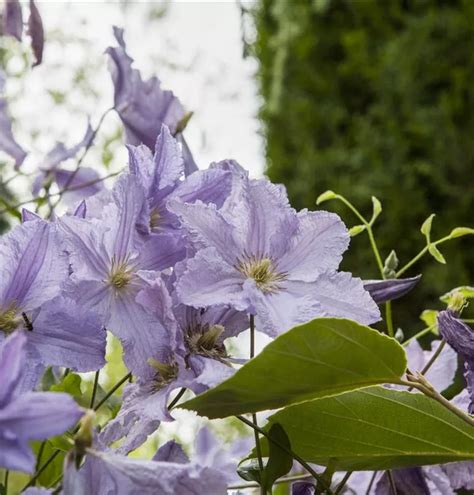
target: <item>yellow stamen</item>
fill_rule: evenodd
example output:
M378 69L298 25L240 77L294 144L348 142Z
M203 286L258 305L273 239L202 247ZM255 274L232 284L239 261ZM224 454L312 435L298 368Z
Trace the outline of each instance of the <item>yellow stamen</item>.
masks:
M238 261L236 268L247 277L253 279L261 291L268 293L277 292L281 287L280 282L284 281L287 277L286 273L280 273L277 271L273 261L267 257L258 258L253 256Z

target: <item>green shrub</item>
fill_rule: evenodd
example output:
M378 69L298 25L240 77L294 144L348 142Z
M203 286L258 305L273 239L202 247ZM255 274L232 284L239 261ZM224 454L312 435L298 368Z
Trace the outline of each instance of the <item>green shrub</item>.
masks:
M346 196L362 209L371 209L370 196L374 194L384 203L384 221L375 227L385 256L393 247L402 261L412 257L423 245L423 239L413 227L420 224L432 211L438 214L433 231L441 236L456 225L473 225L474 189L472 178L474 167L474 2L467 0L451 1L415 0L260 0L253 11L258 35L252 49L260 63L258 77L263 102L260 113L266 144L267 172L271 180L284 183L296 208L315 208L315 200L319 193L331 189ZM405 304L404 311L415 321L421 308L455 285L473 283L474 255L471 238L443 247L449 264L446 268L429 259L414 272L425 272L424 279L418 290L419 299ZM354 239L344 266L365 277L377 276L367 241L360 236ZM347 210L340 212L349 225L356 223Z

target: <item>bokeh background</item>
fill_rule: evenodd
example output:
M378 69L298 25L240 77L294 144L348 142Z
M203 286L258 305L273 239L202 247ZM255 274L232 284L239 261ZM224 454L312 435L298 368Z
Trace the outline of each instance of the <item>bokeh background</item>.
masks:
M426 244L418 228L431 213L436 213L433 229L434 239L447 234L458 225L474 225L474 2L470 0L297 0L130 2L37 1L47 33L43 64L31 70L32 57L28 43L0 36L0 66L7 76L6 90L17 139L30 153L23 167L26 176L16 177L11 159L0 154L0 198L13 204L31 197L31 176L57 140L72 145L81 139L89 118L94 126L113 101L113 90L104 49L113 44L112 25L123 26L129 53L145 76L156 74L166 88L172 89L193 114L185 136L200 168L224 158L235 158L257 178L265 173L275 182L285 184L294 207L314 209L317 196L329 188L345 196L370 217L372 195L379 197L384 210L374 229L384 257L394 248L403 265ZM448 264L443 266L427 256L411 274L424 273L415 293L394 305L395 326L403 326L404 335L412 335L425 326L418 316L424 308L442 308L438 296L459 285L474 285L474 253L472 240L468 237L442 246ZM127 159L120 120L113 113L109 114L84 165L96 168L102 175L123 169ZM342 267L366 279L378 276L366 235L355 237ZM340 214L349 226L360 223L336 202L323 205ZM186 416L168 431L185 438L188 421ZM19 220L13 213L0 215L0 227L5 229ZM110 368L104 386L121 372Z

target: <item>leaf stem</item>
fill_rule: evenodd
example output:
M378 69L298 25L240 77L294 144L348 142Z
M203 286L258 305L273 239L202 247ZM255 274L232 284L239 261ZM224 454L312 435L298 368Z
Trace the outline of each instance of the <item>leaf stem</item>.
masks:
M249 315L250 335L250 360L255 356L255 318L253 314ZM258 430L254 429L254 433L256 450L259 468L260 472L263 473L264 467L262 457L260 441L259 434ZM252 417L253 423L258 426L257 418L257 414L253 412ZM263 486L261 490L264 490Z
M391 470L387 470L386 472L388 477L392 495L397 495L397 491L394 479Z
M123 377L120 381L115 384L112 388L103 398L93 409L96 411L115 393L115 391L119 389L121 385L123 385L132 375L133 374L129 373Z
M288 454L304 468L314 478L323 486L326 491L327 495L334 495L332 491L328 485L326 480L319 475L306 461L293 451L282 444L273 438L264 430L257 425L256 425L243 416L239 415L235 417L267 438L267 440L273 443Z
M8 469L5 471L4 478L4 487L5 495L8 495L8 489L9 479L9 475L10 471Z
M171 402L168 406L168 410L170 411L179 401L186 391L187 389L186 387L182 387L176 396Z
M92 392L90 402L89 408L92 409L94 409L94 405L97 392L98 384L99 380L100 370L97 370L95 374Z
M427 396L435 400L471 426L474 426L474 418L458 408L433 388L433 387L420 373L417 377L413 376L411 378L416 381L401 380L396 383L411 388L415 388Z
M412 341L416 340L421 337L429 333L435 328L436 328L437 324L434 324L430 326L425 328L416 334L405 341L402 345L405 346L409 345Z
M339 495L341 493L345 486L348 480L352 474L352 471L348 471L344 476L343 478L336 488L335 492L334 493L335 495Z

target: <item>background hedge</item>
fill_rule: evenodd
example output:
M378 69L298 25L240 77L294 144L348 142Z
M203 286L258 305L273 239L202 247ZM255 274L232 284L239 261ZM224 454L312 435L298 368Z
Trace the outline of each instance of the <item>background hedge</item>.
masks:
M414 255L424 244L418 228L431 211L437 213L433 229L435 237L443 235L456 225L474 225L474 2L470 0L260 0L253 12L258 35L252 49L259 62L258 79L263 102L260 113L266 143L267 173L273 181L285 183L294 207L315 209L315 198L327 188L343 194L368 214L371 208L370 195L376 195L384 205L383 220L377 224L376 233L385 255L394 247L402 261ZM415 322L423 306L434 305L439 294L457 285L473 283L474 255L472 240L468 239L442 246L449 263L445 268L429 258L419 267L425 275L416 297L402 304L401 310ZM367 278L376 274L366 239L361 235L355 239L343 266ZM357 223L346 210L338 209L349 225Z

